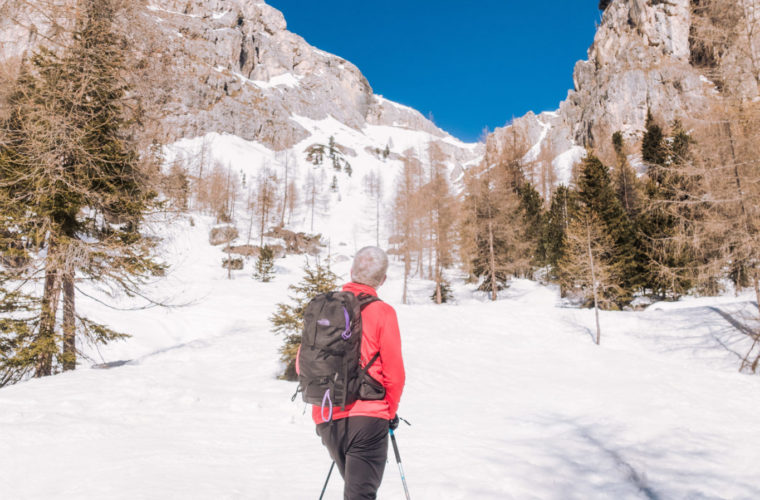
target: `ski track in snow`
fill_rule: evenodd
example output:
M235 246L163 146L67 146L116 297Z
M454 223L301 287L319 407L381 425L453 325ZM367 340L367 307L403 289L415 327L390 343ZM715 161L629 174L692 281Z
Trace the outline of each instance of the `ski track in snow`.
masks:
M394 262L380 296L396 307L402 331L408 381L399 412L414 425L401 427L396 435L413 499L716 499L760 498L757 465L760 461L757 394L760 378L735 373L745 337L725 317L740 318L753 308L747 297L699 300L684 308L654 305L644 312L602 312L602 346L592 344L593 311L563 307L555 289L519 279L492 304L461 282L456 285L457 305L434 306L428 302L433 284L413 279L413 305L401 305L401 265ZM199 216L193 228L183 219L170 224L165 245L178 264L169 277L150 288L154 296L171 297L185 307L119 313L82 297L79 306L94 318L135 335L130 340L89 351L95 361L132 360L108 371L89 368L0 389L0 499L316 499L330 464L303 403L289 401L296 385L276 379L279 338L270 332L268 318L276 303L287 300L287 285L299 281L304 257L292 256L277 262L279 274L273 283L255 283L246 269L229 281L220 266L222 251L206 243L211 221ZM403 488L391 453L379 499L403 499ZM342 480L334 475L325 499L341 498ZM337 273L347 276L349 260L335 265ZM332 256L351 253L338 247Z

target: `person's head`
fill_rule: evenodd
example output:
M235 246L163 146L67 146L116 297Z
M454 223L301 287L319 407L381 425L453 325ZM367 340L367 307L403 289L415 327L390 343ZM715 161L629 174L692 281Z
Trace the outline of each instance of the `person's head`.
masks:
M367 285L377 288L385 282L388 265L388 258L385 252L380 248L373 246L368 246L359 250L354 258L351 270L351 281Z

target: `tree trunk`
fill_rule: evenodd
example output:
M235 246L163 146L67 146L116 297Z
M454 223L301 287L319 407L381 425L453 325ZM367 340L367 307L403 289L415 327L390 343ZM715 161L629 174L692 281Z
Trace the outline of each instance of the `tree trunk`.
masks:
M315 187L312 188L311 205L311 215L310 232L313 233L314 231L314 217L315 201L316 191Z
M756 296L756 300L759 312L760 314L760 286L758 272L757 267L753 267L752 278ZM760 340L760 331L755 332L755 338L752 347L743 361L740 370L741 370L746 362L750 353L751 353L755 346ZM753 373L755 373L760 362L760 352L759 352L752 363L751 368Z
M595 273L595 266L591 243L591 238L590 227L587 223L587 247L592 279L594 303L596 326L596 344L600 346L600 328L598 304L598 294L597 283Z
M489 260L491 279L491 300L496 302L497 298L497 290L495 262L494 240L493 229L493 222L489 220L488 224L489 242Z
M410 271L410 262L411 256L409 251L405 248L404 257L404 279L403 283L402 304L408 304L407 289L408 291L408 278ZM408 241L404 244L408 246Z
M288 197L288 157L286 153L285 164L285 177L283 185L284 187L283 194L284 192L283 198L281 215L280 220L280 227L284 227L285 221L285 216Z
M261 209L260 240L260 247L263 247L263 241L266 222L268 215L267 205L268 200L262 198L262 204L260 208Z
M74 370L76 367L76 344L75 299L74 274L74 268L65 270L62 281L63 289L63 371Z
M56 349L55 336L55 327L58 304L60 293L60 281L58 271L53 264L48 264L45 275L45 280L41 308L39 332L39 342L42 352L39 353L35 370L35 377L48 376L52 374L52 370L53 354ZM48 259L51 259L50 254Z
M441 285L442 279L442 274L439 263L436 263L436 283L435 298L436 304L442 304L442 292Z
M248 199L247 203L249 218L249 224L247 240L247 244L250 245L252 234L252 230L254 222L255 216L255 211L253 210L251 200L252 190L253 189L249 188Z

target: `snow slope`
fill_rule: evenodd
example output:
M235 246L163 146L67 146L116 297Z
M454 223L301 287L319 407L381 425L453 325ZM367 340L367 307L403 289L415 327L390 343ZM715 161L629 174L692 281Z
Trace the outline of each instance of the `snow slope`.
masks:
M286 164L290 166L289 181L294 180L299 189L300 210L287 225L287 229L321 234L326 245L350 247L354 251L367 244L375 244L375 205L368 195L364 182L367 175L374 172L382 183L380 242L383 246L388 240L392 202L395 194L395 183L403 166L401 158L408 149L424 163L428 161L428 149L432 141L449 148L446 167L450 173L450 182L455 192L461 189L460 181L463 170L481 161L483 145L464 143L450 136L440 137L424 131L410 129L402 126L376 125L369 124L360 130L345 125L332 117L317 121L301 116L293 116L294 120L308 131L310 136L287 150L276 152L258 142L248 141L234 135L213 133L200 137L182 139L166 147L164 153L166 165L179 164L195 179L204 167L206 175L215 164L231 170L242 187L243 175L248 182L238 197L239 229L247 228L246 191L255 188L255 181L260 171L266 167L274 171L283 186ZM331 137L351 166L352 174L334 170L331 160L325 155L322 166L316 166L306 160L308 149L315 145L328 146ZM306 202L310 196L307 186L307 179L310 172L317 178L319 192L313 228L311 222L311 214ZM378 154L387 147L390 153L387 159ZM337 186L335 191L329 189L334 176ZM388 105L402 106L385 100ZM267 226L274 226L279 220L273 221Z
M745 339L725 318L751 312L747 297L694 302L683 308L651 307L645 312L602 312L602 346L592 344L593 311L564 308L555 289L519 280L493 304L456 279L457 305L434 306L428 302L432 283L412 280L413 305L401 305L401 267L395 262L380 295L397 309L402 332L408 379L399 413L414 424L397 432L412 499L759 499L760 427L758 426L760 378L736 373L737 356L743 352ZM250 280L250 267L227 280L220 266L222 252L206 243L210 220L195 216L193 227L185 217L165 226L165 250L177 264L170 276L148 288L149 295L184 307L115 311L83 297L78 305L94 318L135 334L127 341L89 352L94 362L130 361L110 369L88 369L89 362L76 371L0 389L0 499L317 499L330 463L303 403L289 401L295 384L276 380L278 338L269 331L268 317L278 302L286 300L287 285L300 279L303 257L292 256L279 261L276 281L266 284ZM404 498L392 453L378 497L385 500ZM341 498L341 479L334 475L325 498ZM141 306L140 301L121 298L119 306ZM336 272L347 274L348 261L335 264Z

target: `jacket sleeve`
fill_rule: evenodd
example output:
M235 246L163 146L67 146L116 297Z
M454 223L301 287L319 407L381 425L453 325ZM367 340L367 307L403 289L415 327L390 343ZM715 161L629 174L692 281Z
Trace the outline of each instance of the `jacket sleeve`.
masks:
M395 311L389 306L385 312L382 327L380 347L380 357L382 361L382 365L384 381L384 386L386 390L386 394L385 398L389 405L389 412L392 419L396 414L405 383L405 371L402 356L400 332L397 317Z

